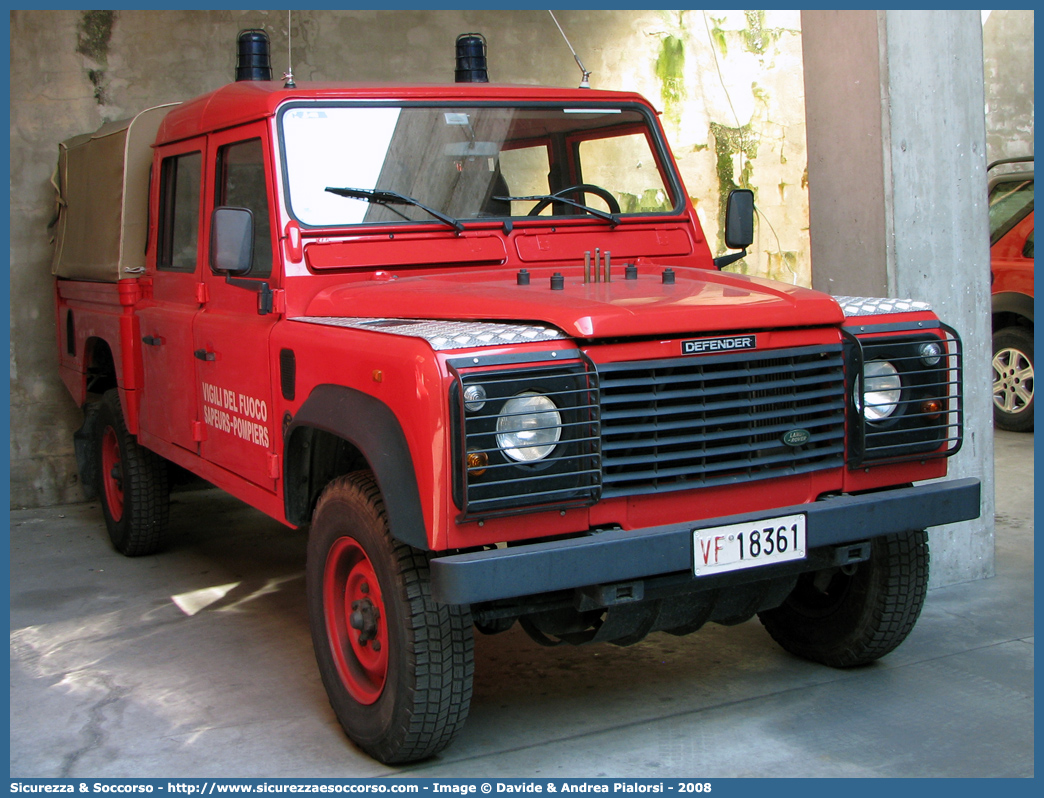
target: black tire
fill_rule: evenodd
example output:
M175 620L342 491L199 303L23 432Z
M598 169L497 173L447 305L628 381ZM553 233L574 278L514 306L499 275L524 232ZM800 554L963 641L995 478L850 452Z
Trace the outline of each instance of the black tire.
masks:
M358 472L336 479L326 487L315 508L309 537L306 576L310 624L317 663L333 710L349 738L376 759L388 765L426 759L446 747L462 727L469 711L474 666L472 624L469 608L435 603L431 598L427 554L391 538L383 501L371 472Z
M141 446L127 430L117 389L112 389L104 394L97 410L94 446L97 487L110 540L117 551L127 556L141 556L155 553L165 542L169 516L169 488L167 464L163 458Z
M866 664L889 653L905 640L918 618L926 595L929 572L929 551L926 531L873 538L871 557L862 563L802 575L793 591L780 607L759 613L759 618L771 636L786 650L796 655L834 667L844 668Z
M1002 429L1020 432L1032 430L1034 425L1033 413L1034 375L1033 370L1034 352L1032 331L1014 325L1000 330L993 334L993 392L995 425Z

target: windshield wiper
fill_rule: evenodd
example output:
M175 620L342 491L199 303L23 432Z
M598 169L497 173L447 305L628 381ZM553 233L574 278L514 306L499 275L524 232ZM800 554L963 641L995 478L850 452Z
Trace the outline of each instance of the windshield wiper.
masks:
M439 220L452 227L459 233L464 231L464 226L460 221L427 206L414 198L388 190L326 187L325 191L344 197L359 199L375 204L384 206L397 205L405 205L417 207Z
M619 215L606 212L556 194L548 194L544 195L522 196L495 196L491 199L498 201L532 201L550 203L563 203L585 211L594 216L609 222L615 228L620 222Z

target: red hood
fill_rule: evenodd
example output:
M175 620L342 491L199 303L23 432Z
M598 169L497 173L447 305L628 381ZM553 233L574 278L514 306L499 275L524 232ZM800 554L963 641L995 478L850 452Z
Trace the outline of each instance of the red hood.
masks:
M610 283L583 283L582 274L567 273L563 290L549 289L551 269L533 269L529 286L518 286L514 270L474 271L356 282L325 290L312 299L305 315L332 317L384 317L447 320L534 321L552 325L574 337L593 338L683 334L754 329L840 325L844 317L836 301L822 293L763 279L691 268L676 269L676 284L662 284L660 266L642 263L638 280L624 280L621 266Z

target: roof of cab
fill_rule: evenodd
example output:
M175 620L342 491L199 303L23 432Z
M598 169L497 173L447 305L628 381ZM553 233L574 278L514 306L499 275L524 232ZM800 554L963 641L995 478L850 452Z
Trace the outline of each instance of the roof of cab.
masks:
M531 102L603 102L610 103L635 102L648 103L643 97L635 93L582 89L569 89L526 86L466 83L415 85L324 83L300 83L295 89L286 89L280 81L242 81L229 84L178 106L168 113L159 128L155 144L163 145L272 116L281 103L292 100L488 101Z

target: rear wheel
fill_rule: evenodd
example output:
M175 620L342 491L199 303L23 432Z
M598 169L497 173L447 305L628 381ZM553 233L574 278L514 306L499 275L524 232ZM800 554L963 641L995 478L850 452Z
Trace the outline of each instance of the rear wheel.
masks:
M1034 372L1033 367L1034 352L1032 332L1021 327L1014 326L1000 330L993 335L993 392L995 424L1002 429L1013 431L1028 431L1033 429Z
M780 607L759 613L760 619L771 636L786 650L796 655L834 667L850 667L868 663L890 652L905 640L919 616L926 594L929 571L929 551L926 531L875 537L869 559L861 563L802 575L793 591Z
M306 574L310 624L317 663L334 712L349 737L376 759L389 764L428 758L447 746L466 721L472 691L473 641L469 608L438 604L431 600L427 555L391 538L381 494L369 472L358 472L335 480L326 487L315 508L309 540Z
M109 537L115 549L126 556L151 555L163 545L169 517L169 488L166 460L138 444L136 440L127 430L117 389L105 393L100 403L95 431L95 455L97 464L97 491L101 501Z

